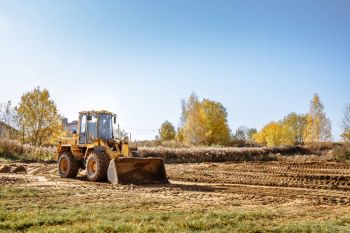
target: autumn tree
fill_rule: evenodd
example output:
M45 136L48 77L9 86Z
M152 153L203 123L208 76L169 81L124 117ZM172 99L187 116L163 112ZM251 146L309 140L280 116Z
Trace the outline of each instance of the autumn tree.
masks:
M255 128L248 128L248 131L246 132L247 140L253 141L251 140L253 140L253 136L256 132L257 134L257 129Z
M204 99L201 103L201 107L206 123L206 131L205 135L206 141L208 145L226 145L229 141L230 135L230 131L227 120L227 112L225 107L221 103L207 99Z
M306 115L299 115L295 113L290 113L292 114L287 115L284 119L277 122L271 122L265 126L264 126L262 130L257 133L253 134L253 139L257 142L264 145L269 146L278 146L297 145L302 144L304 141L303 135L304 129L306 125Z
M326 117L326 115L324 111L324 107L320 100L319 95L315 94L311 102L310 106L310 110L307 116L307 121L306 126L304 132L304 136L305 142L310 143L315 143L324 142L332 140L331 129L331 124L330 120Z
M177 131L175 136L175 140L178 142L184 142L184 139L183 128L179 127L178 126Z
M174 140L175 138L176 133L175 128L169 121L165 121L161 126L159 130L159 134L161 141L165 141Z
M35 89L22 95L21 100L18 106L19 129L21 133L22 138L22 142L29 143L38 146L45 144L52 144L61 136L63 132L63 128L61 120L54 102L50 97L49 91L45 89L41 90L38 86Z
M200 145L207 144L206 137L207 128L205 116L202 110L201 102L199 101L197 96L193 93L188 99L188 101L182 101L182 114L181 119L183 126L182 125L183 140L185 143L193 145Z
M344 115L342 124L343 128L343 132L341 136L345 142L350 142L350 103L349 103L345 105Z
M253 137L255 141L263 145L270 146L280 146L284 145L285 141L284 140L285 137L282 124L279 122L271 122L264 126L262 130L255 134Z
M237 128L234 135L233 134L233 139L236 140L245 141L249 140L253 140L253 135L258 132L257 131L255 128L249 128L245 126L241 126Z
M9 131L9 135L8 135L10 139L17 139L18 135L17 128L18 130L18 121L17 108L14 106L13 105L11 101L8 101L4 103L0 103L0 121L11 127L11 128Z
M284 144L287 145L293 145L291 144L298 145L302 145L304 142L304 130L306 126L307 122L307 116L303 114L290 113L290 114L285 117L282 122L283 132L284 130L283 135L285 136L284 140Z
M300 145L306 142L323 142L331 140L331 125L330 121L326 116L324 112L324 108L317 94L315 94L311 102L310 111L307 115L301 114L291 113L278 122L271 122L265 126L264 126L262 130L257 133L253 135L254 140L259 143L264 145L271 146ZM349 124L350 122L350 107L349 109Z
M230 136L230 130L228 126L227 117L227 113L225 107L221 103L207 99L200 101L197 96L193 93L188 99L187 101L182 101L182 107L181 124L180 129L177 131L180 132L179 138L182 137L184 142L188 144L197 145L211 145L215 144L220 145L224 145L228 143Z

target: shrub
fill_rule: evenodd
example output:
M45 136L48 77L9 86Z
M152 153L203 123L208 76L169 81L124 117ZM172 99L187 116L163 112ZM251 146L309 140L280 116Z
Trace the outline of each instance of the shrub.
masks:
M250 148L216 147L217 148L209 147L181 148L177 148L151 147L140 147L139 150L142 157L160 157L164 159L166 163L189 163L212 162L239 161L270 161L277 160L276 154L280 153L284 155L303 154L312 154L313 152L303 147L297 146L293 146L289 147L281 147L277 148L272 147Z
M4 139L0 139L0 157L7 158L13 160L50 160L52 159L55 152L55 148L53 147L37 147L30 145L25 144L21 144L20 142L13 140Z
M346 161L350 161L350 144L344 144L344 145L336 147L332 152L334 158L338 161L342 162Z
M175 140L167 141L162 141L158 139L154 140L147 140L130 142L130 146L133 147L156 147L175 148L188 148L193 146L191 146Z

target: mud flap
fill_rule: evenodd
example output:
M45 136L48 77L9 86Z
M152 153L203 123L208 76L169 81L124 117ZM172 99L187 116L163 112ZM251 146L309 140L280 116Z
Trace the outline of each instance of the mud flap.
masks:
M162 158L119 158L110 161L107 173L108 181L113 184L145 184L160 183L164 184L169 183L166 173L163 160Z

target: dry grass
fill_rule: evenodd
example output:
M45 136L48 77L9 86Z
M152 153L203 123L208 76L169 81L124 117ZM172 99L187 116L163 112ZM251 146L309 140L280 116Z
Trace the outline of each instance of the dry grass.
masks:
M286 156L279 154L276 155L278 161L285 162L304 163L316 162L336 161L336 159L333 155L331 151L320 154L300 155L296 155Z
M347 159L349 149L337 144L316 146L315 145L301 146L277 147L188 147L184 147L185 145L174 142L162 142L155 140L135 143L130 144L133 146L139 146L139 150L142 157L162 157L166 163L179 163L202 162L215 162L238 161L294 161L298 162L319 161L330 161L334 160L343 161ZM34 160L39 161L52 159L55 152L55 147L37 147L21 143L14 140L0 139L0 159L19 160Z
M339 146L332 150L332 156L338 161L342 162L346 161L350 161L350 143L344 143L343 145Z
M193 147L176 141L163 141L159 140L155 139L157 140L149 140L135 141L130 143L131 146L138 147L158 147L175 148L188 148Z
M162 141L158 139L154 140L150 140L136 141L130 143L131 146L138 147L155 147L176 148L194 148L198 146L189 145L184 143L178 142L174 140L170 141ZM237 140L231 140L227 146L230 147L263 147L257 143L253 141ZM220 145L213 145L209 146L202 146L205 147L211 148L214 147L223 148L226 146Z
M298 146L288 147L272 148L268 147L254 148L236 148L232 147L220 148L212 148L208 147L198 148L177 148L179 149L160 147L140 147L139 150L142 157L160 157L164 159L166 163L178 163L201 162L214 162L237 161L270 161L277 160L277 154L285 155L306 154L313 154L313 152L307 148Z
M20 142L13 140L4 139L0 139L0 158L8 159L13 160L34 160L38 161L43 160L50 160L52 159L55 152L55 148L53 147L37 147L30 145L25 144L21 144Z

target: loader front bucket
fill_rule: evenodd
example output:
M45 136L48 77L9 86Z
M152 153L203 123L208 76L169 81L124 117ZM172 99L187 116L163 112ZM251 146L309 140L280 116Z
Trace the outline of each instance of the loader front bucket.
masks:
M162 158L118 158L110 161L107 173L108 181L113 184L145 184L160 183L164 184L169 183L166 173L163 160Z

